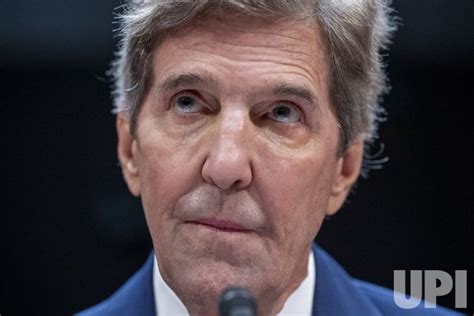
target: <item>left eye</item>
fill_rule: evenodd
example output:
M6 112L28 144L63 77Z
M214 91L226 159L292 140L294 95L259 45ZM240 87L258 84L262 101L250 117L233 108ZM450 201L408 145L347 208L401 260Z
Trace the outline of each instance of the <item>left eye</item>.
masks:
M198 100L193 96L185 94L184 95L180 95L175 98L172 105L177 111L185 113L194 113L202 111L202 106Z
M277 122L284 123L291 123L299 121L301 118L301 112L296 109L292 105L284 103L280 103L273 107L271 111L267 113L268 117L273 120Z

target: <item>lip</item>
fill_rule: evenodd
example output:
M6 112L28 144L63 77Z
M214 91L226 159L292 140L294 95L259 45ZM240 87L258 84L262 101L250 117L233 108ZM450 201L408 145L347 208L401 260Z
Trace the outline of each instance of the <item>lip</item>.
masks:
M228 232L239 232L243 233L245 232L249 232L252 230L247 229L241 225L231 221L227 220L223 220L212 218L203 218L205 219L200 219L195 221L191 221L187 223L191 223L208 226L215 229Z

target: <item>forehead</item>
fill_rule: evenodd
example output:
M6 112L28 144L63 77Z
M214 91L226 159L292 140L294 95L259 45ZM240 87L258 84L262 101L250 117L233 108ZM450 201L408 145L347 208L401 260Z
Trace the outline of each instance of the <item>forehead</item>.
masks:
M262 85L273 84L276 80L280 84L286 82L292 84L296 83L320 94L326 90L328 67L326 54L316 22L308 19L292 20L261 18L238 15L226 15L218 16L214 14L198 17L187 26L166 36L154 54L154 76L155 82L162 83L171 76L176 76L182 73L201 73L207 78L214 78L218 82L222 83L222 79L231 79L244 86L249 83L255 88L255 80L248 80L257 78Z
M190 34L203 36L210 40L215 40L231 44L237 41L242 41L253 46L264 45L270 47L278 47L280 43L287 44L292 44L298 46L303 42L307 48L308 40L315 40L318 36L318 28L314 19L307 18L291 19L272 17L261 17L227 13L222 15L212 14L204 14L197 17L186 26L173 33L174 37L186 36ZM262 35L268 36L262 43Z

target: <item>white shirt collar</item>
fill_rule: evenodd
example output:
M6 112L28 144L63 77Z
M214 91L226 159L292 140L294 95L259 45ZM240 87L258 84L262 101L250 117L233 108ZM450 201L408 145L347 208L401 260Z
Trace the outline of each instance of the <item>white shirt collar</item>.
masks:
M314 256L313 251L310 251L308 259L308 272L306 277L296 290L290 295L283 307L281 312L277 315L286 316L296 316L311 315L313 302L314 289L316 276ZM175 316L189 315L184 305L177 296L165 282L160 273L156 258L154 256L153 277L153 286L156 312L158 316L168 315Z

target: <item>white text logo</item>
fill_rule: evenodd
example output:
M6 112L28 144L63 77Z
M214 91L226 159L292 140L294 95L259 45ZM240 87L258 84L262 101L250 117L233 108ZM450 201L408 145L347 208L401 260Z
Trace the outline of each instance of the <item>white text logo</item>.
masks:
M438 270L424 270L424 308L436 308L437 297L443 296L449 294L454 288L455 298L455 308L467 308L467 270L459 270L455 271L454 282L451 275L444 271ZM410 297L406 293L406 270L394 270L394 300L397 306L406 309L411 309L417 307L421 302L423 287L422 280L423 270L411 270L409 281Z

